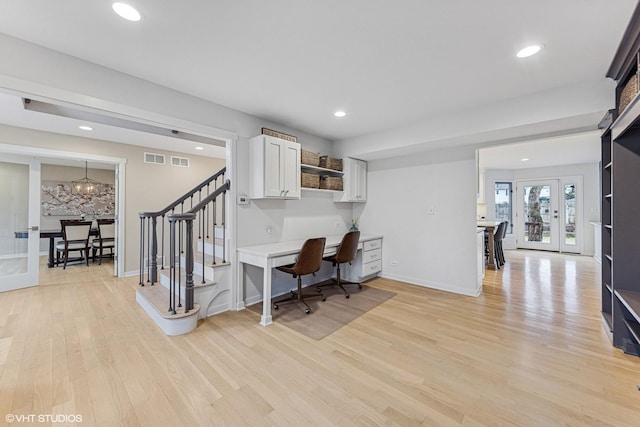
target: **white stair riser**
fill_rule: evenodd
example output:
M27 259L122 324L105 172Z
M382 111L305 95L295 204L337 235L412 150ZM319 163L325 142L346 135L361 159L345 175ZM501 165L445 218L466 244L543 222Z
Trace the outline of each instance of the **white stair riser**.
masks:
M222 258L223 252L223 246L218 244L214 244L210 242L202 242L200 239L197 243L197 250L203 252L208 255L214 255L214 246L215 248L215 256Z
M215 268L206 264L204 267L204 276L205 280L210 281L216 281L215 272ZM193 272L194 274L202 277L203 273L203 264L196 259L194 262L194 268ZM180 263L182 268L183 274L185 270L184 270L186 262L184 257L181 257Z

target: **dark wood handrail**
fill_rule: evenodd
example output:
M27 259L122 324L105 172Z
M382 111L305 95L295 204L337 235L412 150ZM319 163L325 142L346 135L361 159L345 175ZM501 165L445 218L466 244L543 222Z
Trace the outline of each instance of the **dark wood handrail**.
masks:
M140 218L145 218L162 216L176 207L191 197L196 193L214 181L220 176L226 174L226 166L219 171L211 177L202 182L185 194L162 210L154 212L140 212L139 215Z
M226 180L224 184L219 187L212 193L196 205L190 210L187 213L195 214L205 206L215 199L219 195L227 191L230 189L230 180Z

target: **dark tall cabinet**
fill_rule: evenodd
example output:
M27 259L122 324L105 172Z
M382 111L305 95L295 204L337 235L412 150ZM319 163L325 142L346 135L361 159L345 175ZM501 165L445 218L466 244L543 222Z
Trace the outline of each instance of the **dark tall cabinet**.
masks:
M617 82L616 95L616 109L611 111L602 123L602 215L602 314L612 335L614 345L629 354L640 355L640 99L637 95L639 86L640 16L637 8L625 33L607 75Z

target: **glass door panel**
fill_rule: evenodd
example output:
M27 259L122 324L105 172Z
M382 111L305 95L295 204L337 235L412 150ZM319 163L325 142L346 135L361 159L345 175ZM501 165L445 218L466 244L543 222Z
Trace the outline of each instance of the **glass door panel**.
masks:
M19 156L3 155L0 165L0 291L5 291L38 285L39 256L39 213L40 165L36 160Z
M524 182L518 182L518 228L519 232L518 247L533 249L539 249L555 251L559 251L558 226L558 180L546 180L548 181Z

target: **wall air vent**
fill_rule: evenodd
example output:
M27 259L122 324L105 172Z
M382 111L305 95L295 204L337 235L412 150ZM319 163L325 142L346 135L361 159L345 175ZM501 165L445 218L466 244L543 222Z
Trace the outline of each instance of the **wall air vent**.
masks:
M189 158L178 157L172 156L171 159L171 164L172 166L185 167L189 167Z
M165 163L165 157L163 154L149 153L145 152L144 155L144 162L147 163L160 164L164 165Z

